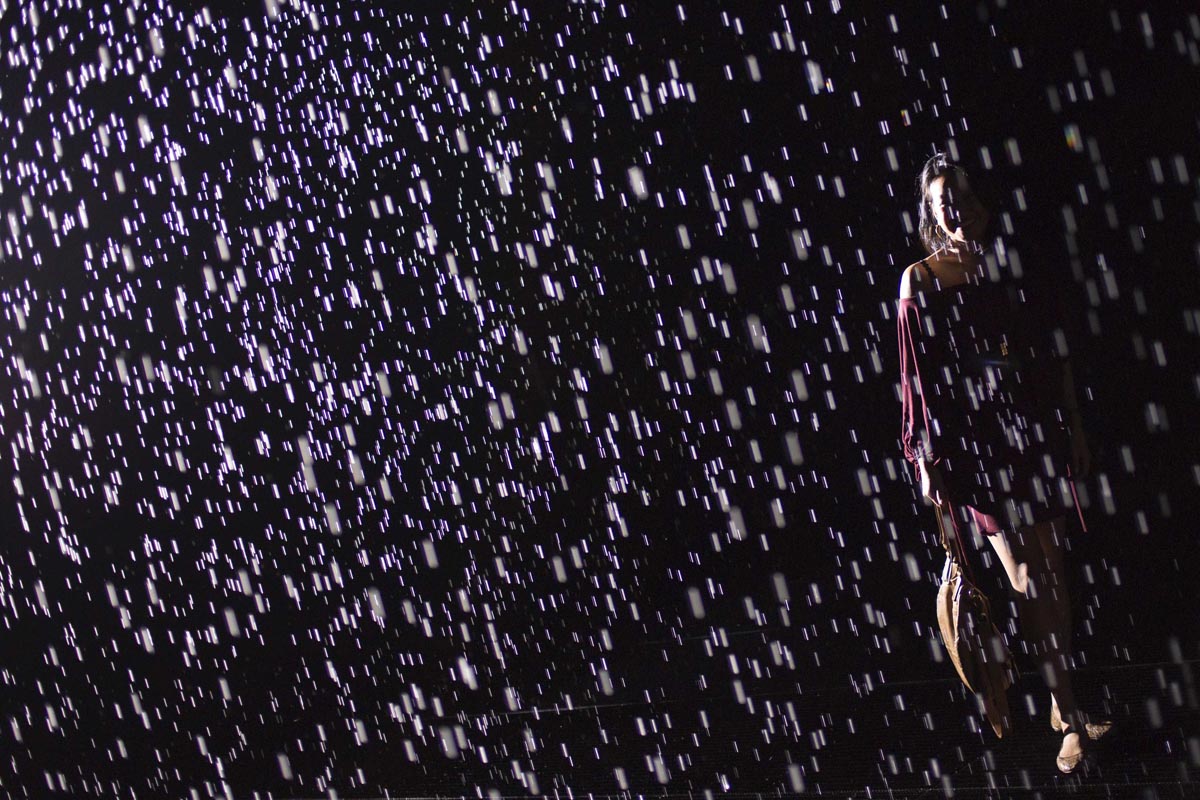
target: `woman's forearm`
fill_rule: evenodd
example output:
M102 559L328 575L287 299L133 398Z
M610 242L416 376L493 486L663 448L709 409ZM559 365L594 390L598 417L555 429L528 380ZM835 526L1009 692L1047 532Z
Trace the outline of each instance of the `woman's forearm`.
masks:
M1062 363L1062 399L1063 405L1067 412L1072 415L1078 415L1080 409L1078 396L1076 392L1071 361L1064 359Z

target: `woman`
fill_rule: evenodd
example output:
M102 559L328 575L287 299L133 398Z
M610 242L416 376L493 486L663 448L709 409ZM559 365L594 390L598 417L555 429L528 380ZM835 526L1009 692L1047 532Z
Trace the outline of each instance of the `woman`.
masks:
M1082 760L1084 742L1080 732L1095 740L1111 726L1087 724L1076 705L1071 683L1070 658L1071 619L1063 569L1062 542L1065 514L1075 501L1071 475L1086 473L1090 457L1082 434L1070 366L1050 353L1048 331L1037 323L1018 287L1004 277L1006 258L1002 245L989 255L984 245L991 214L972 191L965 172L939 153L927 162L918 179L920 202L919 225L922 242L930 255L907 268L901 278L899 328L905 457L915 465L923 495L940 507L949 500L956 528L983 533L1003 566L1015 594L1025 647L1035 656L1051 690L1051 725L1064 735L1055 763L1063 773L1071 772Z

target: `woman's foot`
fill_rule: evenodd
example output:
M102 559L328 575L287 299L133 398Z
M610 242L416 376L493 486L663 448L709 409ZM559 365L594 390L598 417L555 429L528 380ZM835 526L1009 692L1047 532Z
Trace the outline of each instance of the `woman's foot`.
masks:
M1074 731L1068 731L1064 736L1056 761L1057 768L1064 774L1069 774L1082 762L1084 754L1082 737Z
M1092 741L1096 741L1100 739L1112 730L1113 724L1111 720L1105 720L1097 723L1087 722L1084 725L1088 739ZM1063 732L1063 723L1057 702L1052 694L1052 705L1051 709L1050 722L1052 729L1058 732Z

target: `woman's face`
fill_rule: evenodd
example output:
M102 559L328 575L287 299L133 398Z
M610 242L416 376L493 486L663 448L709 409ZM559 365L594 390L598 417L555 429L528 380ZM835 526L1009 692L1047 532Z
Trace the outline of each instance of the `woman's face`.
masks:
M930 183L928 192L933 217L944 235L953 242L980 242L986 232L990 216L987 210L971 190L965 177L961 173L953 172L946 176L939 176Z

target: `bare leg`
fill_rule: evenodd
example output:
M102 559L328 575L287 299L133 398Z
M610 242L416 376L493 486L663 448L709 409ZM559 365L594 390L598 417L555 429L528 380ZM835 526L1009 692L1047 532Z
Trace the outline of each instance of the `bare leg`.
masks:
M1077 710L1072 689L1069 658L1070 610L1062 567L1062 558L1055 526L1051 523L1043 523L1031 528L1023 528L1015 533L1001 533L987 536L1001 562L1018 599L1018 610L1023 636L1036 659L1062 715L1065 734L1059 756L1061 761L1077 761L1081 748Z
M1066 662L1066 669L1071 669L1072 616L1063 563L1063 546L1062 539L1065 529L1064 521L1060 518L1050 523L1036 526L1035 530L1045 559L1046 571L1046 591L1055 610L1057 618L1056 630L1059 635L1059 648ZM1052 701L1062 715L1062 703L1052 690Z

